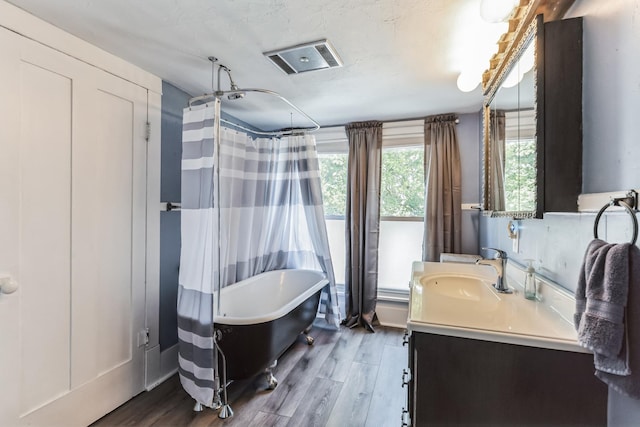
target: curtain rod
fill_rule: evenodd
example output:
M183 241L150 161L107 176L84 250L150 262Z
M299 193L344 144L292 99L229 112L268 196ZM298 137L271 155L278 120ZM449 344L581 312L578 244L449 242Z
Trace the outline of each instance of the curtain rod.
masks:
M222 100L225 95L244 97L244 93L251 92L260 93L276 97L288 105L301 115L312 123L313 127L303 128L296 128L275 130L271 131L257 130L252 130L228 120L221 118L221 121L240 129L246 131L259 135L274 136L281 136L292 135L298 132L313 132L321 128L320 124L295 105L290 101L278 93L267 89L251 88L235 88L228 91L219 91L209 94L193 97L188 101L189 109L197 102L205 103L210 100L218 99Z
M389 123L402 122L420 120L424 120L429 116L423 116L421 117L409 118L393 120L374 120L372 121L377 121L383 123ZM321 126L322 128L335 127L344 127L348 125L348 124L353 122L349 122L349 123L338 124L326 125ZM455 121L456 124L459 124L460 121L459 118L456 118ZM367 120L362 120L365 121Z

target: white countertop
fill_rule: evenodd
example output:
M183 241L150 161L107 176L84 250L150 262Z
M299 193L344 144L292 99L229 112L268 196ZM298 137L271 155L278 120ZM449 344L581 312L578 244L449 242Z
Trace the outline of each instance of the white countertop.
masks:
M413 267L407 328L411 331L422 332L568 351L589 353L577 343L577 335L572 322L575 300L568 292L544 280L539 279L540 301L532 301L524 298L521 284L524 280L524 271L511 262L507 268L507 282L514 291L511 295L498 293L493 287L496 275L494 267L482 265L446 263L414 262ZM463 291L449 292L437 282L446 283L447 276L480 282L471 294Z

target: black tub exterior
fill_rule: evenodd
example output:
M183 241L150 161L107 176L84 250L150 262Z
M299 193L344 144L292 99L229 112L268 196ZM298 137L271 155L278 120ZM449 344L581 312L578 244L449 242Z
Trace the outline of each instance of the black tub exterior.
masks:
M287 314L279 318L267 322L247 325L230 325L218 322L214 326L220 335L218 344L225 356L226 360L227 381L251 378L265 370L289 348L303 331L311 326L316 316L320 299L320 289Z

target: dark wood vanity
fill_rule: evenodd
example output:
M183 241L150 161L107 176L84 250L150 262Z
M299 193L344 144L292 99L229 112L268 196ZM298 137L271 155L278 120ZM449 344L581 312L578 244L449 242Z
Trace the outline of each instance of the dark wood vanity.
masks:
M418 426L533 426L607 426L607 387L594 376L593 356L585 353L564 351L418 332L413 332L408 338L410 374L405 375L408 391L408 416L404 420L405 425Z

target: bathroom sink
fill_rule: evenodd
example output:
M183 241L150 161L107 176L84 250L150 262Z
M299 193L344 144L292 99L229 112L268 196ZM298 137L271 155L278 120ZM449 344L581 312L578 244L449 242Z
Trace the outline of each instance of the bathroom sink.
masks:
M419 279L424 292L436 294L443 297L489 304L494 303L501 299L491 290L492 284L488 281L477 277L454 275L438 275L434 276L424 276Z
M408 326L410 330L534 346L576 351L584 351L577 343L576 333L570 320L572 313L558 313L559 304L549 305L561 298L567 299L562 303L568 307L572 306L569 296L562 294L556 295L553 290L547 290L547 299L538 302L526 300L518 283L513 277L509 277L508 283L514 292L510 294L499 293L493 286L496 282L497 274L493 266L472 264L427 262L414 262L412 276ZM506 271L518 278L518 272L512 267Z

